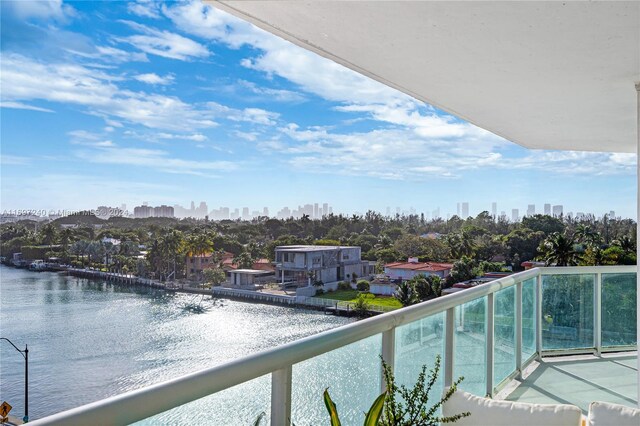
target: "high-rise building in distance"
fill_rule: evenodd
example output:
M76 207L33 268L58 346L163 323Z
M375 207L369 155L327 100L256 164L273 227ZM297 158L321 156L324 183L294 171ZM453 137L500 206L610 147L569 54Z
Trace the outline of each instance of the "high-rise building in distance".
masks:
M563 205L554 205L552 208L552 213L554 217L559 217L563 215Z
M469 217L469 203L467 202L463 202L461 205L461 218L466 219Z
M544 206L544 215L546 215L550 216L551 214L551 204L547 203L545 203Z
M531 216L535 215L535 204L529 204L527 210L527 216Z
M512 209L512 218L511 216L512 222L518 222L519 220L519 209Z

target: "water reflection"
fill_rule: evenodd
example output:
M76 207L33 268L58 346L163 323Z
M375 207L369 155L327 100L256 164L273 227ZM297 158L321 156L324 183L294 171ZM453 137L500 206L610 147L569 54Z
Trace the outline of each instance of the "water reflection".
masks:
M28 342L30 351L30 417L34 419L82 404L209 367L349 322L347 318L327 316L320 312L216 299L188 294L169 294L159 290L142 287L124 287L111 282L97 281L45 272L39 273L0 267L0 333L20 346ZM269 379L262 378L227 392L150 419L147 423L166 424L247 424L260 412L268 409ZM12 413L23 414L23 359L8 345L0 345L0 399L9 401L14 407ZM226 398L243 399L241 410ZM232 419L231 423L220 421L225 418ZM200 306L196 313L190 306Z

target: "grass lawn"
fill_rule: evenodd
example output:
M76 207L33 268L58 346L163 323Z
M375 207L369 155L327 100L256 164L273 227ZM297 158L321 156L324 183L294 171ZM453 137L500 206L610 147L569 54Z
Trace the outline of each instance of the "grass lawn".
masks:
M322 294L315 297L319 298L350 302L355 302L359 292L356 290L335 290L337 291ZM368 303L371 305L383 306L395 308L401 308L402 306L398 300L390 296L378 296L368 293L364 293Z

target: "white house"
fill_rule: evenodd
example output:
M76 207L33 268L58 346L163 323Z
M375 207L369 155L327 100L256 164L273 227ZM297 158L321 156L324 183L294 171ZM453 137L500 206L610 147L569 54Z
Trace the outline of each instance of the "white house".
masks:
M325 246L303 245L294 245L292 246L280 246L275 248L276 276L283 284L292 283L299 286L306 285L312 285L314 281L321 281L325 284L335 283L345 280L351 280L354 276L358 277L367 276L372 273L370 262L361 260L361 247L347 246Z
M395 262L386 264L384 269L385 275L389 276L391 280L407 280L411 279L417 275L436 275L443 279L447 277L452 269L453 265L448 263L419 262L417 258L409 258L407 262Z

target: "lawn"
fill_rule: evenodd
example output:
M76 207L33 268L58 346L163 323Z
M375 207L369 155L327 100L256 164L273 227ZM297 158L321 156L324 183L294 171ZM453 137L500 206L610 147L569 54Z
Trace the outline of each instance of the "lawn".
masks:
M337 291L325 293L315 297L319 298L350 302L355 302L360 293L356 290L335 290ZM367 302L371 305L383 306L387 307L398 308L402 307L401 303L393 297L387 296L377 296L370 293L364 293Z

